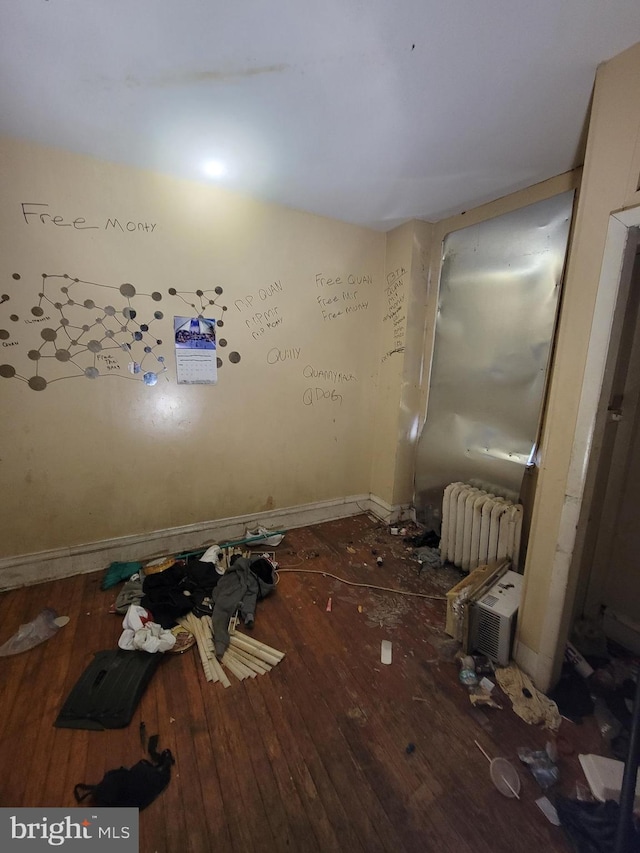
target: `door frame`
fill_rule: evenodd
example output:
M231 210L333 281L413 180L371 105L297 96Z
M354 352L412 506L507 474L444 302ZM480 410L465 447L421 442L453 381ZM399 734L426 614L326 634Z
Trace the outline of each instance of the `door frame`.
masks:
M590 504L579 533L582 539L580 578L574 609L574 619L581 615L597 620L600 615L621 505L631 451L637 434L640 399L640 333L637 328L640 317L640 232L634 231L629 233L622 272L614 325L617 332L612 337L600 402L596 430L598 453L592 451L587 476L587 491L590 496ZM636 365L635 371L629 371L629 365Z
M615 212L610 215L584 373L552 571L552 587L558 592L554 607L549 608L545 617L535 681L553 685L559 676L564 656L565 646L577 607L582 605L586 584L582 567L587 528L594 495L595 472L601 449L612 379L611 365L613 353L617 354L617 330L622 318L631 271L628 265L629 246L635 247L638 238L636 229L640 228L640 206Z

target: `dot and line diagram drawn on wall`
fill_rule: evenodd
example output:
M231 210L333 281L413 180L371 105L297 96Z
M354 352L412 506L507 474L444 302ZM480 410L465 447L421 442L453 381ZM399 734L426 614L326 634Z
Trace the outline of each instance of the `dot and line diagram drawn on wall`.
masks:
M109 375L155 385L160 374L167 371L166 345L173 346L173 334L164 333L166 316L158 305L169 298L174 312L185 314L185 304L195 318L211 317L218 329L224 327L224 315L228 307L222 303L223 288L219 285L209 289L185 290L169 287L165 296L158 290L142 292L129 282L116 285L88 281L65 274L61 275L43 273L40 289L34 288L33 302L26 317L12 311L11 293L0 294L0 303L6 313L0 315L0 343L4 351L11 350L12 360L0 360L0 378L21 380L35 391L45 390L51 383L65 379L80 378L95 379ZM217 367L223 364L219 348L227 348L228 340L218 337ZM234 351L228 353L231 364L240 362L240 354ZM23 278L18 272L11 276L16 284Z

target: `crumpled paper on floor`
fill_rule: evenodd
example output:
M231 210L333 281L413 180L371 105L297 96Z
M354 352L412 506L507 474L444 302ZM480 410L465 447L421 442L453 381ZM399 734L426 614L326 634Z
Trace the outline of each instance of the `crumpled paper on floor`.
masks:
M495 677L500 687L511 699L514 712L529 724L543 724L544 728L554 732L560 728L561 718L557 705L545 695L537 690L529 677L514 664L510 664L509 666L495 669Z

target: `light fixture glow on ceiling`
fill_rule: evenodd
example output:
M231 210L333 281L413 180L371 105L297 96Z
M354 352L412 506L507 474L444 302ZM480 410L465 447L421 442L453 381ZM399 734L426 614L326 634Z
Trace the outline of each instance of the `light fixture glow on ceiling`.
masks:
M227 172L227 167L225 163L219 160L209 160L204 164L203 169L206 175L212 178L222 178Z

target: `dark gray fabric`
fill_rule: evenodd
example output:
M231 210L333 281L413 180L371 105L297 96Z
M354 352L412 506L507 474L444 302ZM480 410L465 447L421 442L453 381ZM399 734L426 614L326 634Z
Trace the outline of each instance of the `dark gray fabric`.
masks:
M115 607L117 613L122 614L126 613L130 605L139 605L144 595L142 587L143 583L142 578L138 578L127 581L124 585L117 597Z
M221 658L229 644L228 624L232 616L238 611L244 623L252 623L255 618L256 602L272 592L275 586L274 568L271 563L260 555L256 555L249 558L240 557L226 570L211 594L214 604L212 616L213 631L216 656Z

